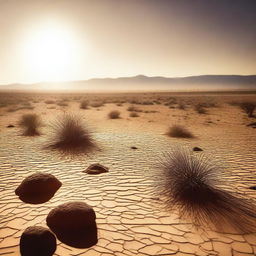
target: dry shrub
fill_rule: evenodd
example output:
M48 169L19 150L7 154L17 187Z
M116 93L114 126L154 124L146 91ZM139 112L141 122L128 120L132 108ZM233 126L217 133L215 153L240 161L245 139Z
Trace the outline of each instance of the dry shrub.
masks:
M141 110L136 107L132 105L128 107L127 110L127 111L132 112L142 112L142 110Z
M240 108L249 116L247 117L253 117L253 114L256 107L256 103L254 102L243 102L239 104Z
M80 107L82 109L88 109L89 103L87 100L83 100L82 102L81 100Z
M108 117L111 119L119 119L120 117L120 111L114 110L112 111L108 114Z
M166 205L167 209L171 210L175 208L180 212L181 217L191 219L195 225L212 225L219 230L225 231L225 228L230 227L240 232L256 232L256 210L254 205L249 200L239 197L236 193L230 192L220 188L222 179L220 169L217 165L213 163L207 158L201 154L196 156L190 152L180 148L170 153L166 154L165 158L161 160L161 164L163 173L160 183L158 183L158 190L160 190L166 201Z
M199 103L195 105L194 108L197 113L202 114L207 114L207 111L204 105L205 104Z
M139 114L135 112L131 112L129 116L132 117L139 117Z
M179 103L178 105L178 109L182 110L186 110L186 105L183 103Z
M182 138L194 138L194 135L184 127L183 127L179 125L172 125L174 126L170 127L167 133L167 135L171 137Z
M19 125L22 127L23 131L23 135L26 136L36 136L40 135L40 131L39 133L38 128L42 125L39 116L36 114L24 114L23 116L22 114L20 121L19 120Z
M64 114L63 116L56 120L56 122L52 125L53 129L53 137L51 142L49 143L48 148L55 149L59 150L65 153L84 153L92 151L96 146L91 134L84 124L80 117L75 116L70 114Z

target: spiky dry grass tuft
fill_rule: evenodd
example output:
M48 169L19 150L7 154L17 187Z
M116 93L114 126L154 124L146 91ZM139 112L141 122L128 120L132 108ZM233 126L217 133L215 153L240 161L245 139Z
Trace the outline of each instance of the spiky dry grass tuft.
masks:
M74 154L81 153L86 153L91 151L97 147L89 131L84 124L80 117L69 114L64 114L61 118L57 119L55 123L52 125L53 129L53 140L49 143L48 148L54 149L58 149L64 153L70 153Z
M182 138L194 138L194 135L188 130L184 127L179 125L173 125L172 128L171 126L167 132L167 135L171 137Z
M231 227L237 231L245 233L256 232L256 207L248 200L240 197L236 194L220 188L221 182L221 175L220 168L214 164L202 155L196 156L189 152L183 149L179 149L167 154L164 160L161 160L161 165L164 173L161 185L162 193L166 199L166 205L168 209L177 208L182 218L190 218L194 224L199 225L213 226L218 230L225 231L226 227Z
M19 122L19 126L21 126L23 130L23 135L26 136L36 136L40 135L39 128L42 124L41 123L40 117L36 114L23 114Z

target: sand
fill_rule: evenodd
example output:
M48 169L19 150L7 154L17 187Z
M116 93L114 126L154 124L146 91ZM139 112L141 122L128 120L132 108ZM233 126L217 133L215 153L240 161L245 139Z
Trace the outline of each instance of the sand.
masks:
M83 201L94 207L96 213L99 239L97 245L87 249L76 249L59 242L55 255L75 255L104 256L117 255L221 255L225 256L256 255L256 234L238 234L230 232L217 232L208 227L194 227L189 220L181 219L176 211L170 212L164 209L164 203L155 186L156 181L161 173L158 163L163 154L181 145L191 150L196 146L202 148L204 154L210 157L224 168L225 172L226 189L239 192L243 196L256 202L256 191L248 188L256 185L255 176L256 166L256 129L245 125L256 121L256 119L248 117L239 107L228 102L246 100L256 100L255 94L210 94L192 95L184 94L174 95L166 93L99 95L85 95L89 100L96 99L107 103L100 107L83 110L79 108L81 95L12 94L1 94L1 100L5 105L0 108L0 173L1 177L0 188L1 193L0 206L1 221L0 236L0 255L19 255L19 240L22 233L26 228L32 225L46 226L46 217L50 210L59 204L72 201ZM51 122L64 112L75 113L84 119L101 149L89 155L73 156L63 156L59 152L44 149L51 136ZM34 205L24 203L15 195L14 191L24 178L37 171L54 174L63 184L52 199L44 204ZM34 137L22 136L17 123L23 113L36 113L40 115L44 124L41 129L42 135ZM182 102L216 102L218 106L207 108L208 114L197 114L191 104L184 110L177 109L178 104L173 104L174 109L164 105L171 96ZM174 124L186 126L196 137L195 139L184 139L172 138L165 135L168 127ZM82 172L92 163L100 163L109 168L109 172L98 175L89 175ZM139 117L131 118L127 109L132 104L144 112L138 112ZM120 110L121 119L108 119L108 113L113 110ZM55 104L46 104L45 101L50 99L58 102L64 98L68 106L60 106ZM143 101L143 97L150 101L157 100L160 104L149 105L133 104ZM21 101L30 102L34 109L16 109L22 105ZM120 101L124 102L121 107L115 104ZM154 113L145 113L145 111L157 111ZM7 128L12 123L15 128ZM17 110L9 112L10 108Z

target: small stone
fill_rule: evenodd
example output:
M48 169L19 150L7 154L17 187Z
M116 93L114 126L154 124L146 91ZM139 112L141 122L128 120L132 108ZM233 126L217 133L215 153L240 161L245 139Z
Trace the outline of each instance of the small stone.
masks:
M56 249L56 239L54 235L51 231L46 228L38 226L31 226L26 229L23 233L20 240L20 250L21 256L52 256L54 253Z
M78 248L88 248L94 245L98 242L97 234L96 215L92 207L87 204L83 202L70 202L60 205L52 210L51 210L46 219L47 224L50 228L56 235L59 240L67 245L72 246Z
M14 128L15 126L11 124L6 127L8 128Z
M193 151L202 151L204 150L199 147L195 147L194 146Z
M137 147L133 146L130 148L135 150L138 149Z
M54 175L38 172L36 173L31 175L24 179L22 182L15 191L15 194L19 196L20 199L24 202L34 204L38 204L46 202L51 199L59 188L60 188L62 184Z
M250 186L249 189L256 190L256 186Z
M109 171L109 168L106 167L98 163L94 164L93 164L88 167L85 171L82 171L88 174L94 174L92 175L104 173Z

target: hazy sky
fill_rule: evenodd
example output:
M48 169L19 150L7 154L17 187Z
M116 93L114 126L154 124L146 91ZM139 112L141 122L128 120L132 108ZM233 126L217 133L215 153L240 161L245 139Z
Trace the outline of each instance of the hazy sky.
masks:
M206 74L256 74L256 0L250 0L85 0L0 0L0 84L13 83L28 83L52 80L77 80L95 77L107 77L130 76L141 74L152 76L184 76Z

